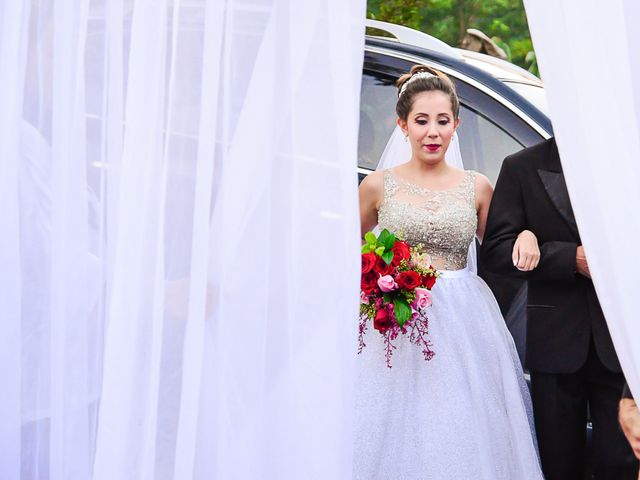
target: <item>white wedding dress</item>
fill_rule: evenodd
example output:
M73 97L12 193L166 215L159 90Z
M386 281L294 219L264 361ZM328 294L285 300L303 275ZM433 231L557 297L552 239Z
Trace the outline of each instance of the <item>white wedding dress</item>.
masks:
M542 479L533 431L530 398L513 340L505 325L495 298L484 281L466 266L469 246L474 239L477 223L475 204L475 173L467 170L462 183L450 190L431 191L401 180L390 170L384 170L384 198L378 213L379 227L402 233L410 244L422 243L442 275L432 290L433 306L427 310L429 321L429 336L436 357L426 362L420 349L403 337L397 339L391 369L386 367L383 339L379 332L370 327L365 335L366 346L357 359L354 478L364 480L525 480Z

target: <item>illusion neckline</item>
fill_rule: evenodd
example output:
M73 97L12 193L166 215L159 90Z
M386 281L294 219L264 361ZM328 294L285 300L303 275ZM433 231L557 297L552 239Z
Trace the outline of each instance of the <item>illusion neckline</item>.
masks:
M472 171L470 170L463 170L464 174L463 178L459 183L452 187L445 189L432 189L417 184L404 179L398 176L394 173L392 168L385 170L392 178L396 182L401 184L408 185L412 186L420 190L431 193L444 193L453 191L458 190L465 187L469 176Z

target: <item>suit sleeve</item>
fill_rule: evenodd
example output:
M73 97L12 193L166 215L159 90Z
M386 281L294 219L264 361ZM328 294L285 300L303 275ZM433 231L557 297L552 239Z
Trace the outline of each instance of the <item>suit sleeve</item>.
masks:
M483 265L491 272L502 275L529 280L575 281L576 275L576 262L575 262L577 243L561 241L548 241L539 245L541 256L538 266L532 272L521 272L512 263L512 251L518 234L525 230L530 230L535 234L535 229L528 224L524 206L522 186L517 174L518 165L516 157L507 157L503 163L496 185L488 215L487 224L481 251Z
M622 398L633 399L633 397L630 391L629 387L627 383L625 383L623 390Z

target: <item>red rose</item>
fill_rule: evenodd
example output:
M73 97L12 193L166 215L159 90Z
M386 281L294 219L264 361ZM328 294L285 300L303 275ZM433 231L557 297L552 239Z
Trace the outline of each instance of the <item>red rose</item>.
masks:
M422 282L422 278L420 274L413 270L409 270L400 273L396 278L396 282L400 288L403 288L408 290L412 290L420 286Z
M429 291L433 287L436 282L436 277L431 275L426 275L422 277L422 283Z
M401 241L397 241L392 248L394 254L392 262L392 265L398 266L402 260L409 260L410 256L410 249L409 245L405 242Z
M366 273L361 276L361 290L368 295L372 293L378 289L377 281L378 279L378 274L373 271L369 271L371 272Z
M362 274L367 273L371 271L374 267L376 262L377 256L375 253L371 252L364 254L362 254Z
M384 333L393 326L393 321L389 311L385 306L377 311L374 321L374 329L378 330L382 333Z
M389 275L393 274L395 272L395 268L393 264L387 265L385 261L380 257L376 256L376 263L374 267L375 272L382 276Z

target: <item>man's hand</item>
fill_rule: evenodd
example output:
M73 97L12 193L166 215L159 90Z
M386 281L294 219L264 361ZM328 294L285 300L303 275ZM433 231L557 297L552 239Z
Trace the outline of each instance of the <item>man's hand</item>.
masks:
M640 460L640 411L635 401L629 398L622 398L619 403L619 422L626 437L631 446L636 457Z
M588 278L591 278L590 272L587 260L585 254L584 249L581 245L577 247L576 256L576 268L578 273Z
M513 247L512 256L513 263L516 268L521 271L530 271L536 268L540 259L540 253L537 238L530 230L524 230L519 234Z

